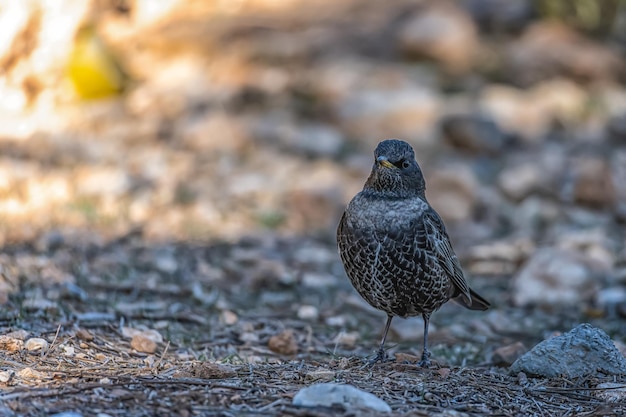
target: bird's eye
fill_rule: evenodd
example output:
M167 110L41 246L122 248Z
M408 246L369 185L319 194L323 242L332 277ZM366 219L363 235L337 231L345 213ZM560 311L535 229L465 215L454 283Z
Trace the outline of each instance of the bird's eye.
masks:
M393 164L398 168L405 169L409 167L410 166L410 162L409 161L405 159L402 159L398 161Z

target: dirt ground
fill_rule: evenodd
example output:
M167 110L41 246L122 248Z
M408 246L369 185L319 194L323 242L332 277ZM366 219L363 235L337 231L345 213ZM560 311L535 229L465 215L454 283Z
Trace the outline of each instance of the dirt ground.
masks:
M297 390L317 382L332 381L351 384L385 399L397 415L622 415L626 410L624 401L608 403L595 387L602 382L626 383L625 377L536 379L522 375L509 375L506 367L493 364L493 349L519 340L531 346L549 329L562 328L586 319L606 329L616 325L607 320L594 320L575 314L542 313L534 310L523 311L506 306L506 291L486 279L474 283L495 304L491 313L468 313L450 304L434 315L431 340L435 365L424 370L411 363L420 355L419 340L397 343L397 334L391 334L388 346L398 359L371 367L366 362L375 350L384 317L363 305L343 277L337 274L331 283L300 279L339 267L332 242L305 237L249 239L235 243L168 243L147 246L139 230L118 240L86 244L84 235L77 242L56 237L53 246L44 251L28 244L4 248L4 274L19 277L20 289L2 310L3 335L20 328L25 334L15 336L15 340L37 337L51 341L47 350L12 350L6 341L2 356L3 370L2 414L44 416L70 410L86 415L314 415L368 415L364 410L321 409L307 410L290 404ZM156 331L161 335L152 354L131 338L131 330ZM272 273L288 271L301 276L293 281L279 281ZM36 282L41 275L53 275L60 281L55 284ZM302 314L302 306L316 306L318 317ZM63 276L76 276L76 282L63 282ZM410 319L411 325L421 329L420 319ZM317 251L317 261L302 256ZM271 267L267 264L268 254L274 254ZM264 277L253 276L264 268Z

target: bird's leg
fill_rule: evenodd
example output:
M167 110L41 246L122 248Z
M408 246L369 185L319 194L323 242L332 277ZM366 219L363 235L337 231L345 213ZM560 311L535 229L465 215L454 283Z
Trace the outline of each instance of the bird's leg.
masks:
M430 353L428 350L428 333L430 314L428 313L423 313L422 315L424 322L423 350L422 357L418 365L422 367L426 367L430 366L430 359L429 361Z
M378 362L384 362L386 358L386 354L384 348L384 346L386 339L390 326L393 316L388 315L381 342L377 354L368 364L372 365Z

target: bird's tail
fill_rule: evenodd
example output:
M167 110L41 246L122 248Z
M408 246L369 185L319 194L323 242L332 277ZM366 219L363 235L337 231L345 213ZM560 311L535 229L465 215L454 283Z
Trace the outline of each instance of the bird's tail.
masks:
M453 299L463 306L471 310L478 310L482 311L486 310L490 307L490 303L477 293L470 288L469 290L471 298L471 302L469 302L463 296L459 296Z

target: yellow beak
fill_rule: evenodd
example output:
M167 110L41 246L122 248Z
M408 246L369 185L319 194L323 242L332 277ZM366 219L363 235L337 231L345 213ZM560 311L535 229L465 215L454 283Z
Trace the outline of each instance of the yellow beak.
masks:
M376 160L378 164L386 168L394 168L395 166L390 162L388 160L385 156L381 156L376 159Z

